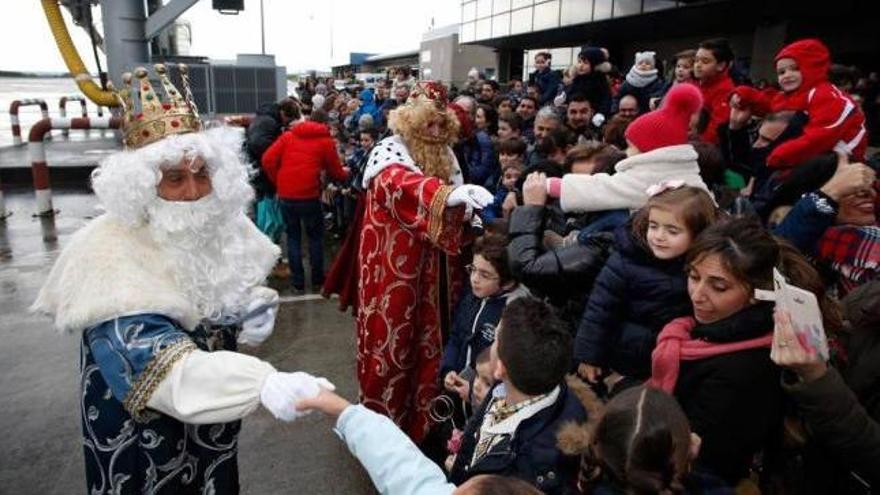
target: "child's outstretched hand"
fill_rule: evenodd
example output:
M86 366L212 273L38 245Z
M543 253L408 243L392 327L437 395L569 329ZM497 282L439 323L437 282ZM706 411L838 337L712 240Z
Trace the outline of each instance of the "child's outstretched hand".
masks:
M316 410L328 415L335 417L339 416L352 403L335 393L327 389L322 388L318 395L312 398L304 399L296 403L297 410L304 411Z

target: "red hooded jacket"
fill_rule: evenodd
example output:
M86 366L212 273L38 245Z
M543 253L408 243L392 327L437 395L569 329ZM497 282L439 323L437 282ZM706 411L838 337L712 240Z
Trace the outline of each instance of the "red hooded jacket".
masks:
M858 160L863 160L867 146L867 137L864 114L851 97L828 81L828 72L831 64L829 49L818 39L804 39L786 46L775 57L776 61L785 58L793 58L802 74L803 80L799 88L788 93L773 89L762 91L743 86L737 87L735 91L743 104L751 108L754 114L759 116L780 111L802 111L808 115L809 119L802 135L777 147L768 157L767 166L778 168L795 166L817 155L834 150L844 152Z
M341 181L348 178L348 174L343 168L336 150L335 143L326 125L310 121L306 121L298 124L283 134L267 149L262 158L262 168L276 188L278 197L282 199L303 200L320 198L321 172L326 170L333 179Z

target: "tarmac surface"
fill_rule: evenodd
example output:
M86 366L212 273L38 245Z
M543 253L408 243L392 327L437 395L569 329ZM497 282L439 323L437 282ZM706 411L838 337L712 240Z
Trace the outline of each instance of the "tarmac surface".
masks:
M96 214L94 196L84 189L66 189L53 185L53 202L58 214L53 218L33 218L34 200L32 190L6 190L6 209L13 214L0 224L0 398L0 493L68 494L85 492L78 399L79 335L57 334L47 318L27 312L60 250L74 232ZM242 494L367 494L375 493L367 475L332 431L332 420L313 414L288 425L276 420L262 408L244 420L239 449L239 466ZM283 371L304 370L333 380L342 396L356 399L354 322L350 314L338 312L335 302L308 296L284 298L272 337L253 353Z

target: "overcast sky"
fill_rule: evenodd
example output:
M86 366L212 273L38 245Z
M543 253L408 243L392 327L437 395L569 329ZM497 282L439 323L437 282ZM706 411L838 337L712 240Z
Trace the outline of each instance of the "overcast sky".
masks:
M436 28L456 23L460 15L460 0L318 0L314 1L286 0L264 0L267 53L275 54L277 64L286 66L290 73L311 69L324 69L347 61L349 52L388 53L418 49L422 34L429 28L433 16ZM0 20L0 70L64 72L66 68L53 40L38 0L3 0L7 10ZM234 59L237 53L260 53L260 0L245 0L245 10L236 16L222 15L211 9L211 0L201 0L181 17L191 22L193 34L191 54L202 55L217 59ZM87 67L94 72L95 63L88 37L82 29L74 26L65 14L72 36ZM95 8L100 30L100 8ZM331 59L331 30L333 55Z

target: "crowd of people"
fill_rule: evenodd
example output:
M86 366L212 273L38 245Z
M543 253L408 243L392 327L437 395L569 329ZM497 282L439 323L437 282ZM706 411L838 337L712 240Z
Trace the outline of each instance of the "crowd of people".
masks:
M447 315L425 325L440 327L433 365L399 377L433 390L400 398L395 405L370 398L400 392L392 380L371 381L360 368L363 408L324 392L308 406L341 414L341 434L384 493L437 485L424 493L447 493L479 474L512 475L547 493L690 493L738 490L869 493L880 481L880 417L877 367L867 357L877 352L877 275L880 271L880 228L877 223L877 159L865 155L878 114L878 75L854 79L851 70L832 65L829 51L818 39L797 40L775 55L776 83L752 83L734 67L734 53L725 39L712 39L672 56L668 75L657 52L638 52L625 76L610 64L606 48L585 46L569 70L552 71L550 52L537 53L529 80L513 79L502 85L472 69L463 88L452 87L438 114L450 114L456 134L448 140L462 184L474 186L483 200L468 205L465 233L472 239L449 248L433 237L430 241L467 272L469 283L437 282L450 303ZM310 80L277 108L276 129L291 115L301 120L262 156L262 169L276 188L289 234L299 238L298 194L290 192L290 183L308 183L316 220L320 200L331 230L366 239L357 200L373 196L371 160L415 142L394 112L412 101L421 84L403 67L371 89L340 90ZM813 292L832 351L827 362L809 349L794 331L791 316L760 295L773 290L774 268L793 285ZM427 478L402 479L386 467L416 453L413 440L427 457L418 470ZM289 240L293 290L304 289L298 239ZM318 242L310 252L313 288L317 291L324 280ZM306 134L335 139L337 154L314 151ZM336 287L346 305L359 302ZM413 427L416 409L428 418ZM369 367L383 369L387 362L367 360ZM317 168L301 152L323 160ZM417 324L412 332L432 333Z
M260 109L243 137L228 127L204 130L182 66L183 90L173 87L162 64L154 67L168 98L161 102L145 68L138 68L119 92L125 149L104 159L91 178L105 213L86 224L65 247L31 309L51 315L58 330L82 332L80 394L87 484L91 493L238 492L237 439L242 419L261 405L284 422L316 410L336 418L336 431L382 493L598 493L870 493L880 486L880 227L877 222L877 158L869 156L869 134L877 120L877 76L846 82L819 39L799 40L775 55L776 84L750 84L733 69L734 55L727 41L714 38L674 55L674 70L665 78L657 52L639 51L625 77L618 77L604 47L585 47L570 70L554 72L549 52L537 53L532 76L500 85L472 70L463 89L417 80L405 68L375 87L339 91L325 83L305 83L298 95ZM338 294L341 308L356 313L358 405L335 394L331 382L304 372L283 372L237 348L265 343L274 328L280 295L263 284L280 257L283 232L287 238L289 291ZM338 254L325 274L323 238L327 229L344 237ZM308 239L309 272L302 263L302 234Z

